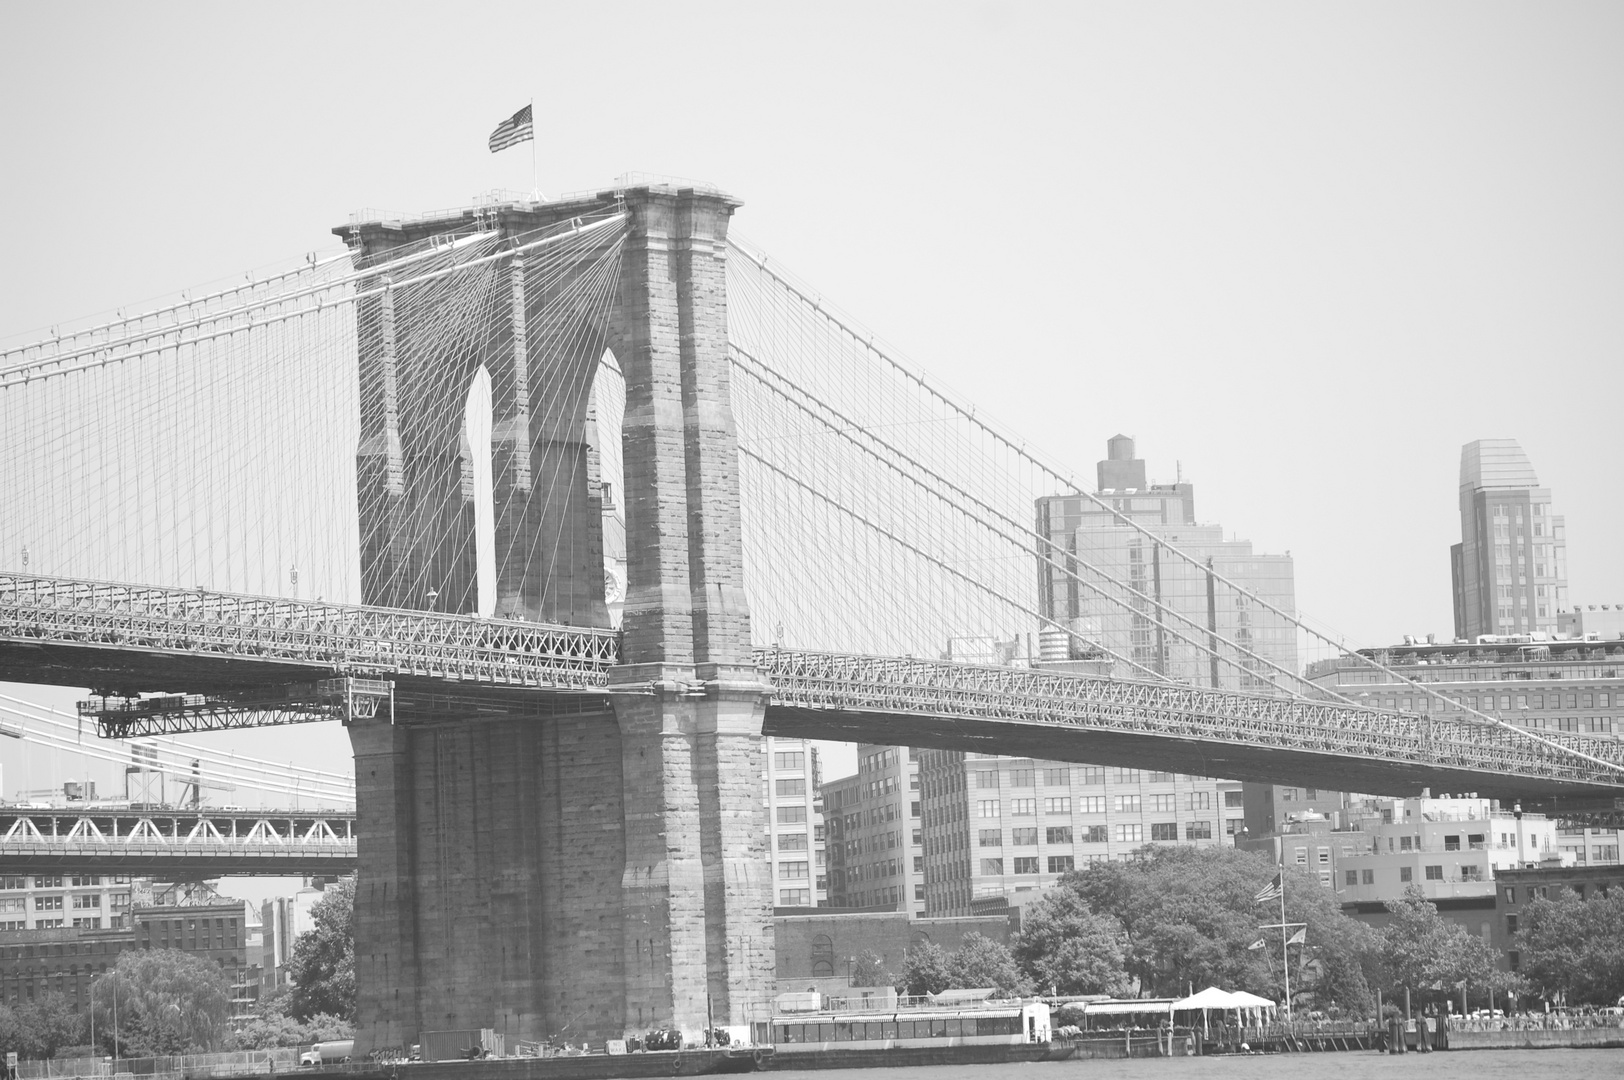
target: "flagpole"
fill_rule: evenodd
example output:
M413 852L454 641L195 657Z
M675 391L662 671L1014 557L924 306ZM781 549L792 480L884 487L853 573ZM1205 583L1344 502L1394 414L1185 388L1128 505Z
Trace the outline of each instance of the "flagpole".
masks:
M1284 1005L1288 1020L1290 1015L1290 995L1289 964L1286 940L1285 921L1284 876L1284 858L1282 853L1278 868L1277 880L1279 887L1280 918L1282 943L1282 958L1284 986Z

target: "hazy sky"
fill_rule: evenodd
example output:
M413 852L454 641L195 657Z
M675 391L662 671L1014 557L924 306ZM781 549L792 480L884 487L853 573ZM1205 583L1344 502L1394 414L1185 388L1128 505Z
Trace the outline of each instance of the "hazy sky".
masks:
M1459 537L1456 491L1460 445L1485 436L1519 439L1568 522L1570 591L1577 601L1624 603L1624 510L1616 448L1624 397L1624 6L1616 3L1250 4L618 4L8 5L0 10L0 194L12 209L0 267L0 338L131 303L333 244L328 230L360 207L420 210L464 204L485 189L531 187L531 150L486 151L490 129L534 97L540 186L549 193L593 188L630 169L706 179L744 199L734 227L924 367L1088 477L1113 433L1133 435L1155 478L1193 480L1201 517L1295 560L1299 606L1364 645L1451 628L1447 547Z

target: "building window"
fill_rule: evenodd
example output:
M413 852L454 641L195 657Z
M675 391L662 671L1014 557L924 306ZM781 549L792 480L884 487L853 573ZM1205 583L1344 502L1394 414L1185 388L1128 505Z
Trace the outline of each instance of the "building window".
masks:
M820 934L814 937L811 949L811 965L813 977L832 977L834 973L834 956L832 939L827 935Z
M1520 970L1520 952L1516 951L1508 951L1508 965L1511 971L1516 972Z
M805 804L801 805L785 805L776 807L776 820L782 824L804 823L807 817Z
M1442 881L1444 877L1442 865L1427 865L1425 868L1425 879L1431 881Z
M779 877L786 879L805 879L810 877L809 870L809 863L805 861L788 861L779 863Z
M1070 768L1045 768L1044 773L1044 782L1046 786L1068 786L1070 782Z
M1011 799L1011 811L1013 816L1036 816L1036 799L1029 798L1025 799Z
M774 766L776 770L792 770L805 769L805 754L801 751L794 751L784 752L774 752Z
M1211 809L1211 793L1206 791L1193 791L1188 793L1187 809L1193 811Z
M1044 802L1045 814L1071 814L1071 799L1067 797L1045 797Z
M1000 816L1000 805L998 801L994 800L984 800L978 802L978 813L981 818L996 818Z
M1516 887L1512 886L1506 886L1503 890L1503 895L1504 899L1507 904L1516 904Z
M1134 813L1141 812L1141 797L1137 795L1119 795L1114 796L1115 810L1119 813L1129 812Z
M1047 860L1048 872L1052 874L1068 873L1074 869L1074 857L1069 855L1063 856L1049 856Z
M1374 884L1374 870L1369 868L1361 870L1361 884L1370 885Z
M808 851L808 838L806 833L786 833L778 835L778 851Z
M1170 794L1154 794L1149 797L1149 811L1160 813L1170 813L1175 811L1176 805L1176 795Z
M63 897L59 895L52 896L35 896L35 911L63 910Z
M1081 840L1086 843L1108 843L1107 827L1103 825L1092 825L1084 828Z
M1167 822L1169 823L1151 823L1151 840L1156 841L1177 840L1177 823Z
M1106 812L1106 802L1104 796L1082 796L1077 799L1077 812L1082 813L1098 813L1102 814Z
M1134 823L1132 824L1117 824L1116 829L1116 842L1121 843L1137 843L1142 842L1142 828L1140 824Z
M917 901L925 901L925 885L921 884L915 884L914 889L914 899Z
M79 894L72 897L72 908L77 909L99 909L101 904L101 894Z
M1014 859L1014 873L1019 875L1024 874L1034 875L1039 873L1039 856L1019 856Z
M1070 845L1073 841L1073 835L1072 828L1068 826L1062 827L1048 827L1045 831L1045 838L1047 843L1053 845Z
M1105 771L1103 767L1080 767L1078 771L1078 783L1085 786L1098 786L1105 784Z
M1227 808L1239 808L1243 807L1243 791L1235 790L1228 790L1224 792L1224 806Z
M783 906L811 906L811 889L780 889L779 894L779 903Z
M1518 932L1518 916L1515 914L1508 914L1506 917L1506 925L1508 934L1514 934Z
M805 796L805 778L780 778L775 781L776 794L781 797Z
M981 858L981 874L984 876L1001 876L1003 873L1003 858Z
M1296 801L1298 796L1298 790L1294 788L1283 788L1281 791L1281 802L1288 802Z
M1186 840L1192 841L1199 840L1212 840L1212 823L1208 820L1198 822L1187 822L1186 827Z
M1345 886L1354 886L1358 884L1358 871L1354 870L1345 870Z
M1131 783L1136 784L1140 782L1140 771L1136 769L1127 769L1119 768L1114 770L1115 778L1115 783Z
M0 876L0 890L18 890L27 888L26 876L18 875L10 875L8 876Z
M985 847L1002 847L1002 831L995 829L979 829L978 846Z
M998 787L998 773L994 770L981 770L976 772L976 787L986 789Z
M1038 829L1034 827L1025 827L1023 828L1012 828L1011 833L1012 845L1017 846L1036 846L1038 842Z
M1457 851L1461 850L1461 839L1459 835L1446 835L1444 838L1444 851Z
M1322 846L1317 848L1317 862L1322 865L1327 864L1331 861L1331 853L1329 847Z
M1027 768L1011 770L1012 787L1034 787L1034 769Z

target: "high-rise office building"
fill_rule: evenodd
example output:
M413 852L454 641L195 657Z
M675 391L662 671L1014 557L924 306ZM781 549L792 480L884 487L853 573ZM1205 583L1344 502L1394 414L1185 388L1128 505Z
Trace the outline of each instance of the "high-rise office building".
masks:
M769 852L775 907L819 907L827 902L824 837L819 789L821 779L817 750L810 742L798 739L768 737L764 739L765 775L764 779Z
M823 811L827 830L829 903L830 907L900 910L919 918L925 911L923 843L918 751L903 746L858 746L858 773L822 784Z
M1037 529L1047 542L1048 559L1040 563L1040 614L1148 671L1183 682L1229 689L1264 689L1279 680L1274 668L1297 672L1296 629L1278 613L1294 611L1294 577L1291 556L1255 553L1249 540L1225 539L1222 525L1196 523L1193 485L1182 480L1171 484L1148 484L1144 459L1135 458L1133 439L1119 434L1108 441L1108 458L1098 463L1099 504L1079 496L1052 495L1036 501ZM1143 597L1130 612L1094 592L1065 569L1085 563L1130 586ZM1206 649L1205 629L1237 643L1255 655L1230 666L1215 662ZM1236 582L1266 604L1214 584L1219 577ZM1176 546L1195 560L1171 557L1163 542Z
M1514 439L1483 439L1466 444L1462 449L1459 492L1462 540L1451 548L1455 636L1472 642L1482 635L1553 633L1559 629L1558 612L1567 605L1564 519L1552 512L1550 489L1541 488L1529 459Z
M929 917L973 915L974 901L1046 888L1068 872L1091 862L1130 857L1148 844L1233 845L1244 815L1241 784L1179 774L942 750L917 750L920 763L925 908Z

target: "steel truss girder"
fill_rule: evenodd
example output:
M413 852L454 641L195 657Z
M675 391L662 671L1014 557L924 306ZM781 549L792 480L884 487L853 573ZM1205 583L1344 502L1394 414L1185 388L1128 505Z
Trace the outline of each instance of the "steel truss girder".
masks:
M1269 749L1344 756L1415 767L1470 770L1484 774L1624 790L1624 747L1600 740L1541 740L1505 726L1388 712L1364 707L1159 683L1065 675L1031 670L912 659L758 648L754 656L760 676L774 686L770 704L782 707L1000 720L1252 745Z
M124 738L294 724L336 719L346 722L375 719L381 706L392 705L393 685L390 681L338 678L236 692L217 696L167 694L140 698L98 696L78 703L78 714L95 722L102 738Z
M312 665L348 675L378 678L409 676L535 689L594 690L607 684L607 670L618 661L618 634L612 630L549 625L404 610L0 573L0 637L37 644L81 644Z
M13 868L52 869L83 868L105 873L112 869L176 871L193 870L210 875L247 872L263 873L332 872L354 868L357 856L354 811L261 812L173 808L46 811L14 808L0 813L0 862Z

